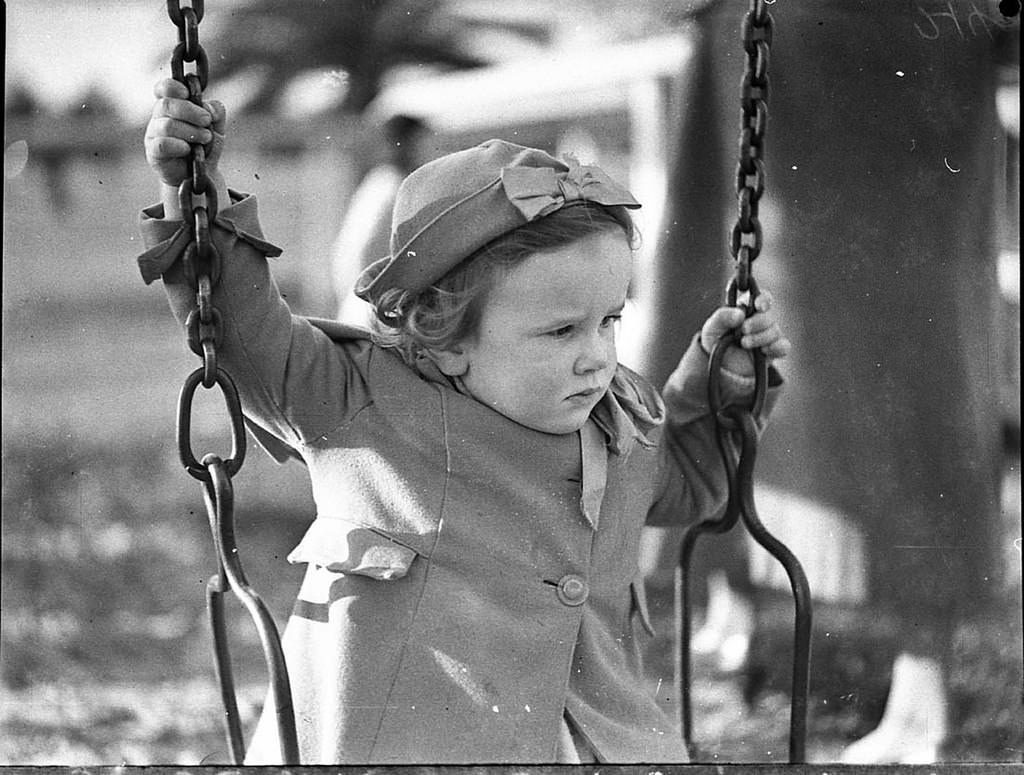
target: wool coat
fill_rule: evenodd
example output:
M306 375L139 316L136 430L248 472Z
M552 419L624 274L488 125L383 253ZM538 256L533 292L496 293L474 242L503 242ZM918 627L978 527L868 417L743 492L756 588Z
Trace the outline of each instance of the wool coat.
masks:
M641 652L650 629L638 566L640 533L645 524L673 524L712 517L725 507L727 485L705 396L707 356L692 342L663 396L624 366L580 433L554 436L523 427L465 394L426 361L411 366L357 329L292 315L273 282L265 257L280 252L262 239L254 198L234 195L210 229L224 264L213 298L224 322L217 360L236 382L251 429L275 457L298 456L307 465L318 514L289 560L309 566L283 637L303 764L470 763L552 763L563 715L567 713L601 762L685 762L688 756L675 723L660 708L642 673ZM183 321L195 302L176 260L188 239L180 224L163 220L160 206L144 211L142 229L149 250L138 260L148 282L162 274L176 317ZM247 756L247 763L279 762L272 712L264 713Z

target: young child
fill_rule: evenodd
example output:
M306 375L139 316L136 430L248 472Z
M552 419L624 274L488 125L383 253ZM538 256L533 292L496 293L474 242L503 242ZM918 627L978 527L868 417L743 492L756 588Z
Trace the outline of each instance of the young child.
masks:
M210 144L208 164L222 204L210 232L224 262L213 299L224 320L217 360L238 384L245 412L272 453L298 455L309 469L318 514L289 560L309 566L283 639L291 678L302 764L680 762L688 760L679 732L646 683L639 656L650 631L637 559L641 528L706 518L724 508L727 487L706 398L708 350L726 332L739 327L742 347L782 358L788 349L763 293L749 319L737 307L716 310L686 352L661 397L647 382L616 362L615 331L627 294L636 233L627 210L639 204L600 170L497 140L434 161L408 175L395 203L390 255L366 269L356 290L377 312L376 332L292 316L270 276L265 258L281 252L262 239L254 198L227 191L216 168L223 140L224 107L192 105L180 83L161 81L146 138L147 158L163 184L163 204L144 210L143 231L149 250L138 259L147 283L162 275L175 313L182 321L195 303L178 261L186 237L176 202L190 140ZM265 713L248 753L249 764L279 761L272 714ZM752 392L750 356L736 347L727 357L727 380L738 397Z

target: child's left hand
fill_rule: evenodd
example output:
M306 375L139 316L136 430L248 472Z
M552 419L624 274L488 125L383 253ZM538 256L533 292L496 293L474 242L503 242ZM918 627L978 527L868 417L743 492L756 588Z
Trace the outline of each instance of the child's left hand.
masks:
M746 318L744 309L739 307L723 306L714 311L702 327L700 339L702 348L709 354L722 336L734 329L739 333L738 344L745 350L761 349L770 362L786 356L791 346L771 314L772 295L765 290L757 296L754 302L755 313ZM754 376L753 359L733 346L725 355L722 364L725 369L742 376Z

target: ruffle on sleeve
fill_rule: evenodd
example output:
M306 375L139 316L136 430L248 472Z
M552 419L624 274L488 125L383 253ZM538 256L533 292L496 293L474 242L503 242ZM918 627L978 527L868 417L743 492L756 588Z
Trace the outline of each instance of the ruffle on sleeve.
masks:
M339 518L318 517L311 525L296 548L288 556L288 561L294 564L309 563L336 572L362 575L379 580L393 580L405 576L417 552L374 530Z
M163 204L158 204L144 209L141 214L140 229L147 250L136 259L145 284L149 284L163 275L183 253L192 234L182 221L169 221L164 219ZM231 203L217 213L214 223L252 245L264 255L274 257L281 255L282 250L264 239L258 218L257 202L255 196L229 190Z

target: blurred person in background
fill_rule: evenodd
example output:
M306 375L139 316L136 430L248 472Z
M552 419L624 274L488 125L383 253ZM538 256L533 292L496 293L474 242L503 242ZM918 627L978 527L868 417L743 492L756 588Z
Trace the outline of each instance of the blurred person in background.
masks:
M332 252L332 268L338 320L359 325L368 325L373 310L353 293L355 284L362 271L373 262L388 254L392 209L399 186L403 179L424 160L419 152L419 144L428 126L416 116L398 114L388 117L373 137L379 140L379 148L374 151L382 157L365 174L349 201Z
M997 2L957 4L927 0L908 5L880 0L831 0L821 3L772 3L775 26L771 55L766 194L761 203L766 246L753 274L772 283L794 342L792 389L777 411L786 420L764 437L756 473L805 562L825 555L863 564L862 605L893 623L899 634L886 708L876 729L844 750L842 760L852 763L936 762L950 732L948 672L955 628L970 615L1000 604L1000 484L1003 467L1002 426L1013 407L1001 406L998 386L1003 353L997 264L1001 183L1005 178L1005 136L996 114L997 68L1001 59L1018 68L1019 15L1003 16ZM697 2L692 19L698 47L690 101L680 129L670 187L666 235L660 246L658 315L665 349L654 352L647 372L656 380L672 366L669 344L717 301L725 264L704 257L727 254L727 233L735 218L735 141L743 58L722 41L740 40L742 15L731 2ZM717 580L711 596L706 647L745 634L751 621L743 600L754 594L743 549L732 539L711 536L698 542L698 552ZM830 578L812 579L812 593L850 583L836 562ZM824 531L827 514L846 524L841 531ZM675 561L675 536L660 555ZM771 529L773 514L761 512Z

